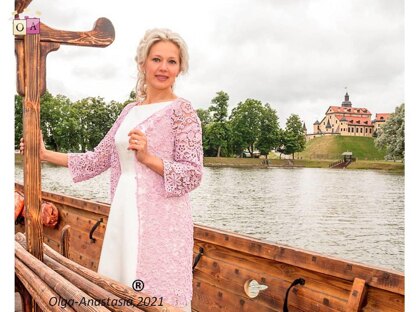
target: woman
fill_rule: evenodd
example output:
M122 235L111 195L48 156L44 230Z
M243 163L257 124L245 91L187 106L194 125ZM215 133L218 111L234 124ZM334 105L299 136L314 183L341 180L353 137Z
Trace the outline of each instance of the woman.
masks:
M130 286L137 278L144 282L143 292L156 297L164 297L162 301L191 312L192 285L193 225L188 193L199 185L202 177L202 163L203 159L201 126L197 114L188 101L175 95L173 89L176 77L188 69L188 55L186 45L180 36L167 29L153 29L146 32L138 47L136 57L138 76L136 88L138 97L136 102L128 104L123 110L113 126L93 152L67 154L46 150L43 144L41 148L41 159L60 165L68 166L74 182L87 180L111 168L111 208L99 264L98 272ZM25 149L22 141L21 150Z

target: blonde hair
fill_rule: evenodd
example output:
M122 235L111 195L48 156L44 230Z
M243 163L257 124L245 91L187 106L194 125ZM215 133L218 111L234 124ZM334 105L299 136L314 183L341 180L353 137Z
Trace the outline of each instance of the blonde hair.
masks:
M138 45L135 60L137 64L138 75L136 85L136 100L144 100L146 96L145 74L141 68L149 54L151 47L156 43L162 41L169 41L173 43L178 46L180 53L179 57L180 59L180 73L186 73L188 69L188 65L189 57L186 43L180 35L171 31L171 30L163 28L155 28L153 29L147 30L144 36Z

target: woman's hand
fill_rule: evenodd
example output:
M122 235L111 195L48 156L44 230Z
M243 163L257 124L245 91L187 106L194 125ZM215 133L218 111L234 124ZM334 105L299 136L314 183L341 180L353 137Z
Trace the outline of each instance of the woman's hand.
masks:
M68 167L68 154L66 153L57 152L49 150L47 150L43 141L43 136L41 130L40 132L40 145L39 156L41 161L46 161L52 163L56 165ZM25 147L25 143L23 138L21 138L20 143L20 147L19 149L21 154L24 155Z
M41 131L40 132L40 160L45 160L43 159L46 151L46 148L43 139L43 135ZM19 148L20 154L24 155L25 145L23 136L20 140L20 143Z
M145 163L146 161L150 156L147 149L147 138L145 134L141 131L138 129L134 129L129 132L129 143L128 150L134 150L136 155L136 159L141 163Z
M19 150L20 154L24 155L24 151L25 147L23 136L20 140Z

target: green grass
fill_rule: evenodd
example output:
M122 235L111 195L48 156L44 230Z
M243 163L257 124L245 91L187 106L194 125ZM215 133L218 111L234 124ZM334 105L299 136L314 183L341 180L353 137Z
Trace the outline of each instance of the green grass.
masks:
M378 150L374 144L374 139L371 137L338 136L337 136L326 136L315 138L307 142L306 149L302 153L296 154L296 158L309 159L334 159L332 160L340 159L343 152L349 151L353 153L353 157L355 157L359 160L384 160L385 151Z
M258 158L243 158L223 157L204 157L204 165L207 166L225 166L240 167L244 167L251 166L249 167L257 166L261 166L261 162L262 160Z
M251 168L262 167L261 163L261 159L244 158L208 157L204 157L204 165L208 167L247 167ZM362 169L383 170L395 172L399 173L403 173L405 169L404 163L400 162L373 160L359 160L349 165L347 169ZM293 160L293 165L297 167L316 168L329 168L329 166L334 160L318 160L298 159ZM286 167L288 165L288 161L283 159L271 159L269 162L270 166Z
M405 166L403 162L399 161L395 162L391 161L379 161L359 160L359 161L351 163L348 167L348 169L365 169L382 170L395 171L393 172L403 173L405 169Z
M227 167L246 167L250 168L263 167L261 163L263 159L249 158L204 157L204 166ZM359 160L349 165L347 169L363 169L382 170L386 170L400 173L404 173L405 167L403 162L398 162L379 160ZM297 159L293 160L294 166L312 168L328 168L329 166L334 160L322 159L311 159L313 160L302 158L304 159ZM288 161L283 159L269 159L270 165L273 166L282 166L284 167L288 165ZM18 154L15 154L15 164L22 164L22 155Z

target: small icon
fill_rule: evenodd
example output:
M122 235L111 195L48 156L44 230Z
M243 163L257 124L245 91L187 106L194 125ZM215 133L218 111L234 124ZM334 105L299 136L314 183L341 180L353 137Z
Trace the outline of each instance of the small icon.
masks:
M26 15L25 19L14 19L13 22L13 34L16 35L37 34L41 33L40 32L40 19L38 18L30 18Z
M40 32L40 19L38 18L30 18L26 19L26 28L27 34L39 34Z
M17 19L13 20L13 34L16 35L25 35L26 33L26 20L22 19Z
M134 281L133 280L132 287L135 291L139 291L138 292L143 290L144 288L144 282L138 279Z

